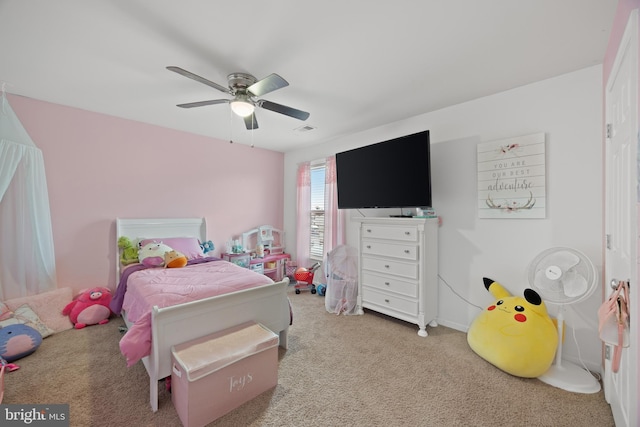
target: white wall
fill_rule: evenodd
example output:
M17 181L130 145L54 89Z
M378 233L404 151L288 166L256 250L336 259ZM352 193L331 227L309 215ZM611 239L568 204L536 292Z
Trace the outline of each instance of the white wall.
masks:
M502 283L512 294L521 295L528 284L526 273L529 263L537 254L550 247L567 246L581 250L592 260L600 273L602 266L602 155L602 67L598 65L589 68L366 131L285 154L285 196L284 221L288 251L295 255L295 180L297 164L302 161L318 159L345 150L426 129L430 129L434 208L443 220L439 235L439 324L464 331L482 308L494 300L483 286L482 277L490 277ZM547 201L546 219L478 219L476 207L476 147L478 143L536 133L546 133ZM596 291L591 298L572 307L566 311L567 326L575 326L575 334L583 361L594 371L600 371L601 347L597 335L596 312L602 292ZM563 348L565 358L576 361L578 353L571 329ZM348 243L357 247L356 228L354 224L348 231ZM558 307L548 305L551 315L558 313Z

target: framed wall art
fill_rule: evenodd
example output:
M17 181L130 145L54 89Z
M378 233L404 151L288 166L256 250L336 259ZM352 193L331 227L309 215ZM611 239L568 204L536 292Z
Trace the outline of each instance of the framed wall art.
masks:
M477 145L477 162L478 212L479 218L545 218L546 214L545 133L539 133L524 136L482 143Z

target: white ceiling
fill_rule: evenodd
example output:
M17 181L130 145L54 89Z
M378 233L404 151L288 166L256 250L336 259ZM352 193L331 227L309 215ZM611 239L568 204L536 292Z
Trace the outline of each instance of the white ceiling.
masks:
M0 81L5 83L7 92L92 111L194 133L280 151L296 149L527 84L602 63L614 17L617 0L379 0L245 0L241 1L183 0L0 0ZM231 116L228 103L184 110L175 104L230 97L226 94L165 69L172 64L227 87L227 74L245 71L260 79L277 72L291 84L261 98L310 112L310 118L304 122L263 109L257 109L258 130L250 133L239 118ZM303 125L316 129L304 132L295 130Z

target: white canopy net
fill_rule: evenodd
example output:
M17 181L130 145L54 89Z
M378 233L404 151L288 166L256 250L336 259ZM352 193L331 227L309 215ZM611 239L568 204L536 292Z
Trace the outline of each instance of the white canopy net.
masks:
M37 148L16 116L3 91L0 100L0 301L20 297L41 293L56 288L56 270L50 209L43 157L41 150Z

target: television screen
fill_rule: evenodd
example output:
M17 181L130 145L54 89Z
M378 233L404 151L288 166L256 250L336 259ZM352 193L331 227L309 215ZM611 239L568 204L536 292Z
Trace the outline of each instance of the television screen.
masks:
M428 130L417 133L366 146L336 154L338 205L339 209L382 208L431 207L430 139Z

